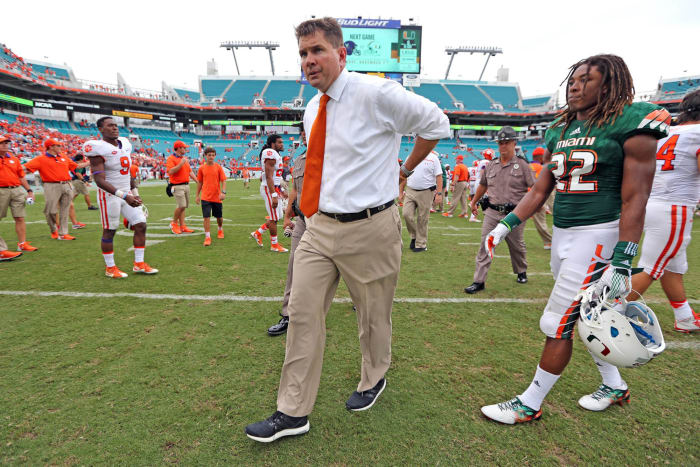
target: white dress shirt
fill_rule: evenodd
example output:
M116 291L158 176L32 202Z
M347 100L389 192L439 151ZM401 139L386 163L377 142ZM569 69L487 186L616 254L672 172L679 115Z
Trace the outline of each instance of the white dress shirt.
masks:
M328 97L324 162L319 202L319 210L332 213L353 213L384 204L398 196L398 186L399 172L398 157L402 135L413 133L429 141L450 137L449 119L434 103L421 96L406 90L399 84L390 80L343 70L327 91ZM310 140L314 120L318 112L321 94L319 93L308 103L304 115L304 126L308 130Z
M442 175L441 166L436 152L432 151L422 162L415 167L414 172L407 180L407 186L415 190L424 190L434 186L436 186L436 177Z

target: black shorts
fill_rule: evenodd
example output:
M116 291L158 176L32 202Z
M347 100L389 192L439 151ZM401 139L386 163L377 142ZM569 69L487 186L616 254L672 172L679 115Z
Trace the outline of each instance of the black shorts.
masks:
M218 218L222 218L222 203L218 202L219 203L207 201L202 200L201 202L202 214L204 218L208 218L212 217Z

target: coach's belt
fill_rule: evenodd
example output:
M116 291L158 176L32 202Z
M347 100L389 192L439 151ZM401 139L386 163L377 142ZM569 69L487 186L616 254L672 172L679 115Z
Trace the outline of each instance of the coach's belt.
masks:
M17 188L20 186L18 185L16 186L6 186L0 187L1 188L10 189Z
M46 184L69 184L72 182L70 181L59 181L55 182L43 182Z
M417 189L409 187L410 188L415 191L421 192L422 191L430 190L431 191L435 191L437 187L438 186L434 185L432 186L427 188L421 189Z
M171 186L190 185L189 184L189 182L185 182L181 183L171 184Z
M394 199L384 204L371 208L366 209L362 211L354 213L340 213L342 214L329 213L322 211L318 212L324 215L333 218L340 222L350 222L354 221L368 218L373 215L378 213L390 207L394 204Z

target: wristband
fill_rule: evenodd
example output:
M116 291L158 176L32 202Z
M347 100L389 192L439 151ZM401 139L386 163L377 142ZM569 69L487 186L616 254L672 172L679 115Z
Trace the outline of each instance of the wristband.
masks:
M126 196L129 194L121 190L117 189L119 190L115 190L114 195L122 199L126 199Z
M273 192L271 195L272 198L276 198L278 197L278 193L277 192Z
M638 249L638 243L623 241L618 241L613 251L612 261L611 262L614 267L624 267L628 268L631 267L631 260L637 255Z
M522 222L518 217L518 216L511 212L505 218L500 221L500 223L505 225L508 229L510 231L519 226Z

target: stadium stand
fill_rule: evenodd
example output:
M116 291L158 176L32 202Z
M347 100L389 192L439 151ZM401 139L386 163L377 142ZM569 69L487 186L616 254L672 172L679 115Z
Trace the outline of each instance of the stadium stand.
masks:
M55 77L54 78L65 80L70 80L69 69L53 65L44 64L32 61L27 62L32 68L33 72Z
M487 93L492 100L502 105L504 110L517 110L521 107L520 102L520 94L517 86L511 85L492 85L482 84L477 86L482 90Z
M684 95L696 89L700 88L700 76L689 76L687 77L676 78L659 81L657 99L660 101L682 99Z
M455 98L464 105L464 110L483 111L494 111L496 110L493 104L489 99L476 85L467 83L461 84L457 82L451 82L445 85Z
M552 98L552 95L548 95L544 96L538 96L526 98L522 98L522 103L523 107L528 108L535 108L545 106L549 103Z
M174 88L175 92L177 93L179 97L186 101L191 102L199 102L201 98L199 91L188 90L179 88Z
M202 78L200 82L201 93L203 97L209 100L216 98L220 98L229 85L231 84L232 80L229 78L220 79L216 78Z
M259 97L262 93L268 81L267 80L249 79L236 79L226 90L222 101L224 105L245 106L251 106L255 97Z
M441 109L455 109L454 103L452 98L448 93L441 83L432 83L424 82L420 86L409 88L414 92L436 103Z
M296 80L288 80L272 79L269 83L263 96L266 105L280 105L284 102L290 102L299 96L300 90L300 83Z

